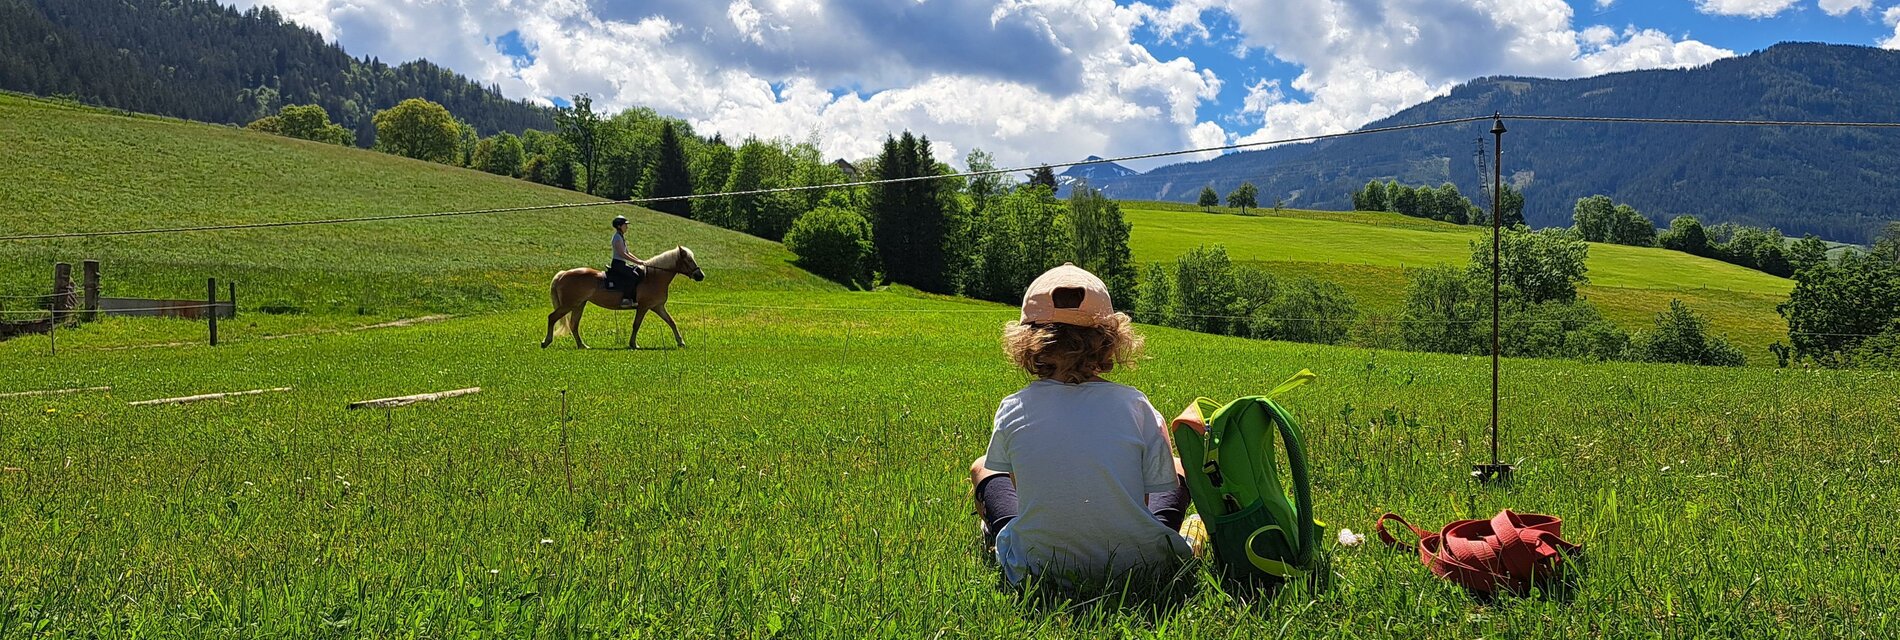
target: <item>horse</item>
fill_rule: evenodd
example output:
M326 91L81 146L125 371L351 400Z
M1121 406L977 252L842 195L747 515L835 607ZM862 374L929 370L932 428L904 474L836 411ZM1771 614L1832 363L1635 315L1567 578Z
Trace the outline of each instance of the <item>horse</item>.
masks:
M579 328L582 312L589 302L607 309L636 309L636 314L628 344L628 349L636 349L638 332L646 314L652 310L671 328L678 347L686 347L677 325L665 308L669 288L675 276L684 275L695 281L703 281L706 275L698 265L691 250L682 245L654 256L644 264L645 276L636 287L633 306L624 306L622 291L605 289L605 274L600 270L584 267L561 271L554 276L550 288L554 310L548 316L547 334L540 346L545 349L553 340L557 324L563 317L567 318L565 330L572 335L578 348L588 348L581 339Z

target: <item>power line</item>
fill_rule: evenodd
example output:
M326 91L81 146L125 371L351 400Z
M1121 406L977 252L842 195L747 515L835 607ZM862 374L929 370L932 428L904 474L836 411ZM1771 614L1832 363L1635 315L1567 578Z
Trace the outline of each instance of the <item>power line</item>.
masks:
M1502 118L1508 120L1610 123L1677 124L1744 126L1824 127L1839 128L1900 128L1900 122L1838 121L1737 120L1723 119L1627 117L1621 116L1516 115L1503 113Z
M70 232L0 236L0 241L41 240L272 228L523 212L624 204L636 204L758 195L865 186L1028 172L1044 167L1051 169L1230 151L1255 147L1298 143L1361 135L1418 129L1485 120L1490 116L1477 116L1362 129L1353 131L1204 147L1022 167L883 179L863 180L821 185L807 185L715 193L498 208L306 220L84 232Z

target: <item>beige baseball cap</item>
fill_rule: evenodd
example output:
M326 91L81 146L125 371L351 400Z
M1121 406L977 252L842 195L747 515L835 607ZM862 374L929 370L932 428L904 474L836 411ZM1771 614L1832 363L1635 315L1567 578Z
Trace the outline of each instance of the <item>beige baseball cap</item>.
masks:
M1044 273L1030 284L1023 297L1021 323L1058 323L1086 327L1093 327L1107 320L1115 314L1112 300L1104 282L1096 276L1070 263L1066 263Z

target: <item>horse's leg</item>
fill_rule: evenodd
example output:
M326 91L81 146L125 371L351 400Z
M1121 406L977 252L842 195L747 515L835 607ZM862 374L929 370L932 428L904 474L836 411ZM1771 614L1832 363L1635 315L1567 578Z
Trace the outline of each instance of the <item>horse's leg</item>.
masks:
M628 345L628 350L637 349L637 338L640 327L648 309L644 307L638 307L636 310L636 316L631 327Z
M671 328L676 340L676 346L684 348L686 345L675 322L662 305L654 309L655 313Z
M574 307L568 318L570 332L573 337L578 349L588 349L582 339L580 331L580 323L584 309L586 308L586 302L584 301Z
M555 311L550 313L548 317L546 336L541 344L541 348L547 348L552 342L554 330L558 321L562 318L563 314L558 307Z

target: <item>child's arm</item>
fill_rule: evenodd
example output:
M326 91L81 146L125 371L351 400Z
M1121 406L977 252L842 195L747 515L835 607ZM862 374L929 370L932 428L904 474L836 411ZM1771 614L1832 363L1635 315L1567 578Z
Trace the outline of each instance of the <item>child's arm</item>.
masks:
M1161 415L1149 404L1145 409L1148 424L1141 426L1146 436L1143 466L1145 489L1149 494L1175 490L1179 482L1178 476L1182 475L1179 461L1174 455L1172 444L1166 430L1166 424Z

